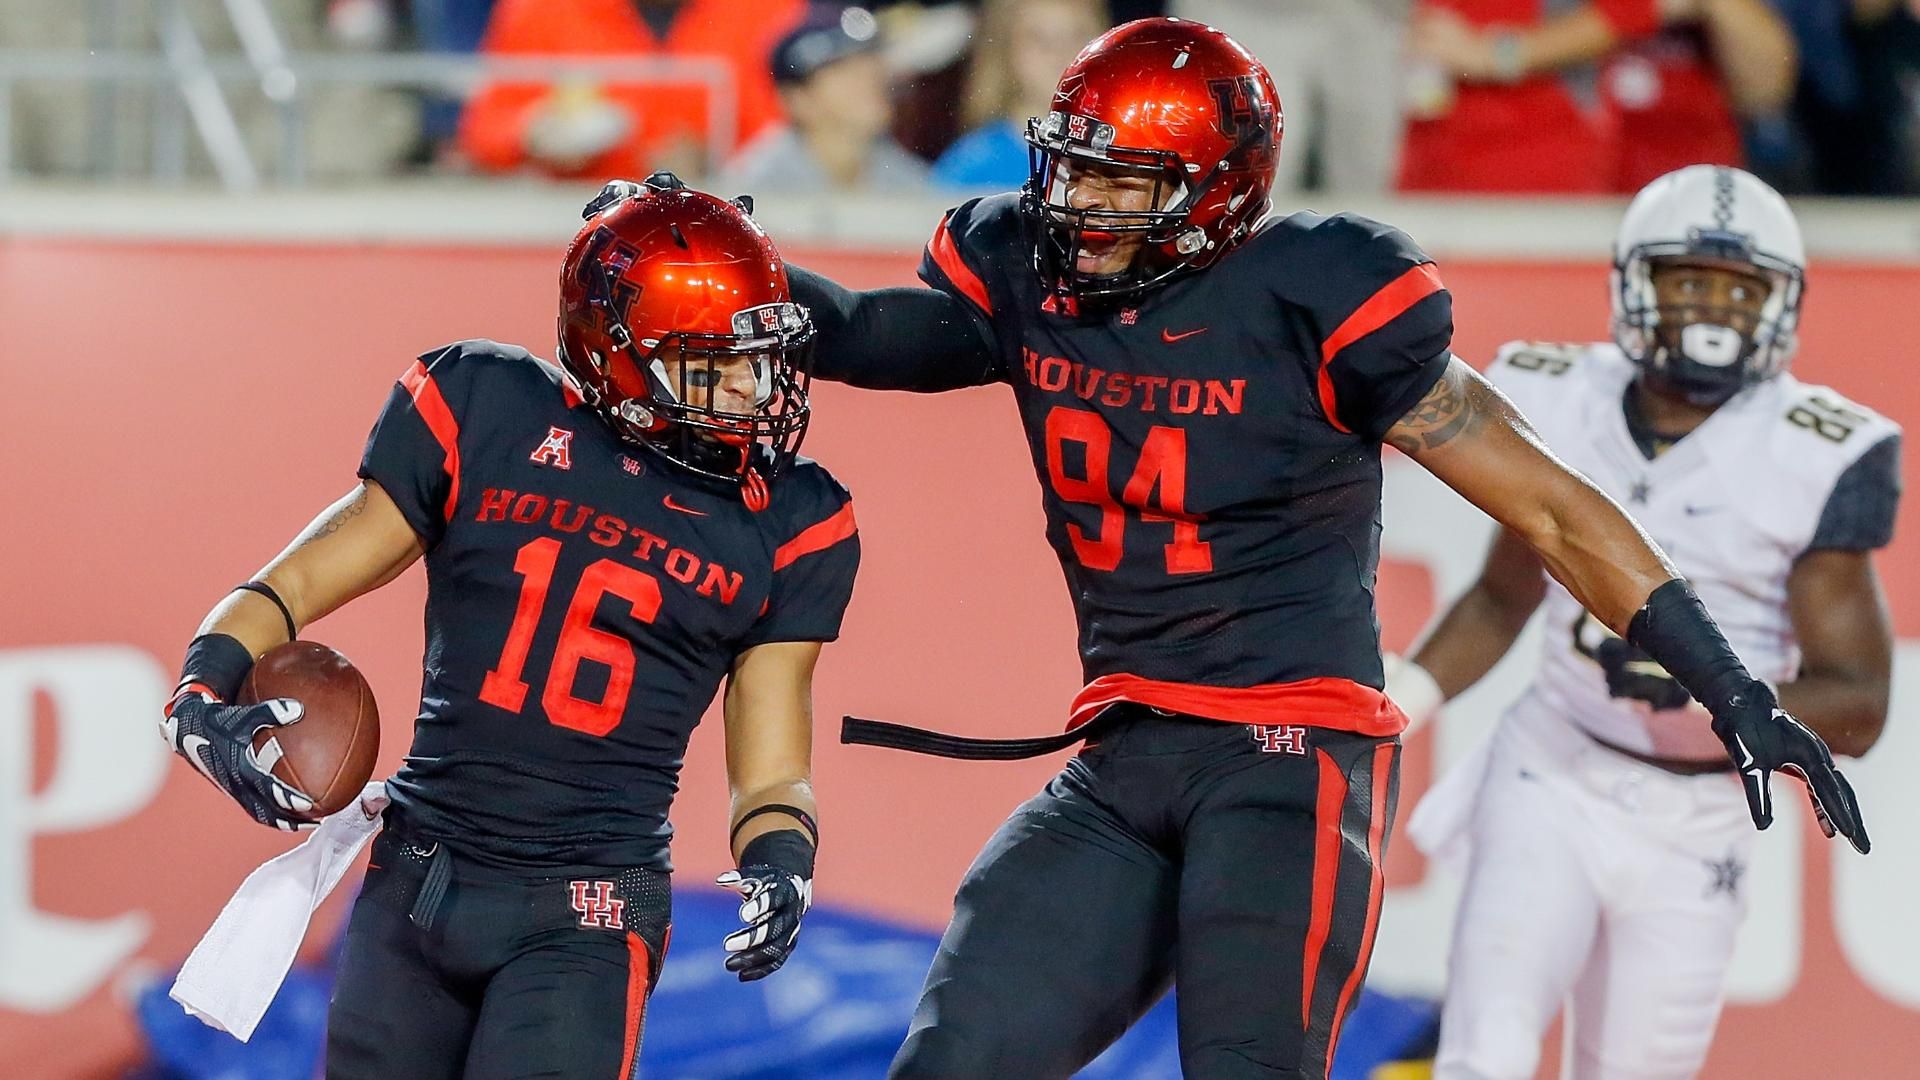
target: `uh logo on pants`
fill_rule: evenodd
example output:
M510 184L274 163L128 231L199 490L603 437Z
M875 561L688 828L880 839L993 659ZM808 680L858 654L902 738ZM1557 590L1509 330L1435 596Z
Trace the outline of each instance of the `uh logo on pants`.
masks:
M1303 756L1307 753L1307 728L1302 726L1254 725L1249 728L1251 737L1261 753L1284 753Z
M579 926L584 929L624 930L623 914L625 901L614 897L614 882L605 880L577 880L569 882L570 904L578 916Z

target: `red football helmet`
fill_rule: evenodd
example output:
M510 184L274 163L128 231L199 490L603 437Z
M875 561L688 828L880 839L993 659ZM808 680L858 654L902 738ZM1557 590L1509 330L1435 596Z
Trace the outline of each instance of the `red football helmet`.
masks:
M1021 205L1036 227L1034 264L1054 296L1084 298L1133 294L1211 264L1247 236L1267 210L1282 136L1283 112L1270 76L1259 60L1225 34L1209 26L1173 17L1136 20L1109 30L1086 47L1061 76L1048 116L1030 119L1026 132L1033 166ZM1127 167L1150 173L1155 180L1150 212L1078 209L1068 204L1067 183L1073 161ZM1143 246L1128 270L1096 276L1077 271L1075 256L1083 238L1143 233Z
M765 483L790 463L804 436L809 416L807 393L813 329L806 311L792 301L783 261L769 237L749 216L750 202L730 202L687 188L669 174L657 174L642 185L615 181L588 207L586 223L570 244L561 270L558 357L589 403L618 434L705 475L741 482L749 504L764 503ZM743 361L751 365L754 387L752 411L728 411L716 408L722 369Z

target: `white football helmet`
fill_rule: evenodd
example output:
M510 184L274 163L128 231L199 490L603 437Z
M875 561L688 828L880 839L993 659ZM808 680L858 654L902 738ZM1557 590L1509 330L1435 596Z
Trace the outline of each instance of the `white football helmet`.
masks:
M1643 188L1630 204L1617 233L1612 276L1614 342L1642 369L1658 373L1700 404L1719 404L1748 386L1786 370L1797 347L1797 327L1804 288L1805 249L1798 223L1784 199L1762 180L1737 168L1696 164L1664 175ZM1773 283L1757 326L1748 334L1731 325L1698 319L1671 334L1658 334L1662 317L1652 281L1652 267L1658 259L1708 259L1751 267Z

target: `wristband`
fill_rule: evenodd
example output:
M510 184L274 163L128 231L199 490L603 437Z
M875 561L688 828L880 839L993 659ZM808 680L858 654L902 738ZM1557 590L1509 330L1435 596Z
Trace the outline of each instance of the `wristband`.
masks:
M1407 718L1408 723L1403 735L1411 735L1437 714L1445 700L1444 692L1430 673L1425 668L1411 660L1396 656L1383 657L1386 677L1383 691Z
M189 645L176 691L198 683L220 701L231 702L236 698L255 660L249 650L236 639L226 634L212 633L196 637Z
M1655 589L1629 623L1627 639L1661 665L1696 700L1715 713L1731 705L1743 704L1742 697L1756 693L1772 700L1772 692L1748 672L1685 579L1674 578Z
M755 817L770 813L780 813L788 815L796 819L814 844L818 844L818 829L812 817L803 809L788 804L776 803L767 803L754 808L741 816L733 825L729 833L730 846L744 826Z
M784 829L762 834L750 841L740 855L741 867L764 865L772 867L784 874L794 875L806 880L811 880L814 870L815 847L799 830Z

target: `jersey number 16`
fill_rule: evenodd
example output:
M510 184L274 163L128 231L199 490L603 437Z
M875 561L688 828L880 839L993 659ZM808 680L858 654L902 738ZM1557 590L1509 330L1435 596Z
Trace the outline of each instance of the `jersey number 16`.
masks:
M664 601L658 580L625 564L602 558L586 568L568 604L540 700L550 723L596 736L605 736L618 725L624 713L635 676L636 660L633 644L620 635L591 625L603 596L611 595L629 603L632 617L640 623L653 623ZM530 541L518 550L513 570L524 579L513 619L498 663L483 679L479 700L517 714L522 710L529 687L522 677L561 550L560 540L548 536ZM596 661L609 669L605 690L598 702L576 696L572 688L582 661Z

